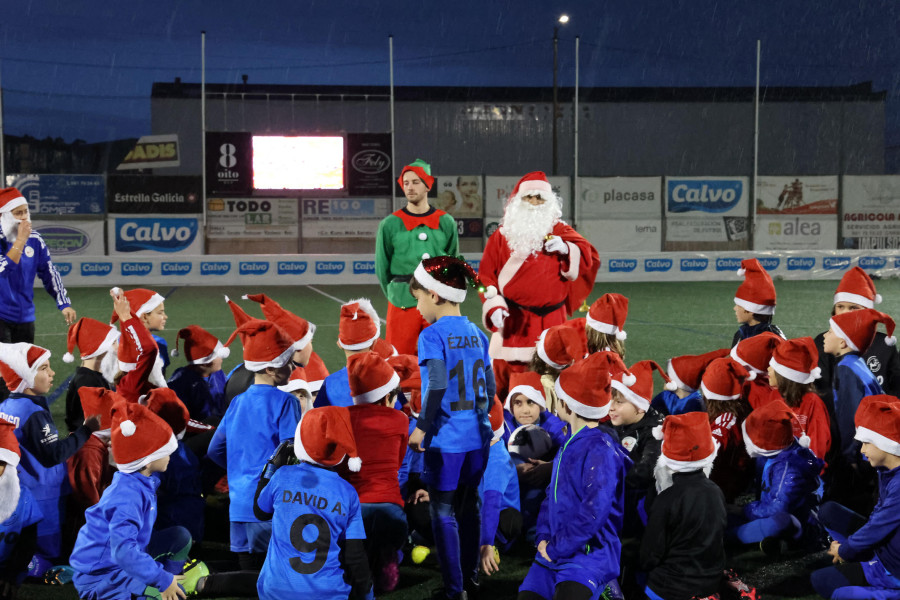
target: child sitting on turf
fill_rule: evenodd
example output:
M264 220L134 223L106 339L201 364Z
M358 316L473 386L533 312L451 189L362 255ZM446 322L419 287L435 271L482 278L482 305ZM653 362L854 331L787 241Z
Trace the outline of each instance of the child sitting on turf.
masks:
M640 563L647 576L646 596L652 600L688 600L694 598L718 598L725 565L724 537L727 519L725 501L721 489L707 478L716 456L717 444L713 438L707 415L700 411L665 417L660 434L662 439L661 454L654 471L657 495L648 510L648 520L641 544Z
M272 536L257 586L261 600L307 597L326 600L374 598L364 543L366 538L359 498L353 487L332 470L346 459L349 470L359 473L361 465L351 427L348 409L340 407L322 407L308 411L296 426L293 450L300 464L268 467L260 480L254 507L258 519L271 519Z
M663 415L672 415L707 410L700 389L703 372L713 360L727 356L729 351L724 348L699 355L686 355L669 359L667 366L667 373L672 382L676 384L676 390L663 389L651 402L651 407Z
M555 382L560 372L586 356L587 349L584 337L576 328L567 324L563 324L549 328L543 331L536 344L536 351L529 366L529 370L538 373L541 377L544 395L546 399L546 410L555 416L558 403L555 393Z
M755 373L755 378L745 380L742 399L754 410L776 398L772 388L775 387L774 381L768 377L768 370L770 361L775 350L783 340L783 338L771 332L766 331L752 337L742 340L730 350L730 357L743 365L751 373Z
M585 328L587 351L591 353L602 351L611 351L617 353L624 361L625 355L625 340L627 336L624 327L628 309L628 300L623 294L609 293L602 296L592 303L585 319Z
M221 370L222 360L230 355L230 350L224 347L218 339L200 326L191 325L178 331L172 356L179 356L179 341L184 339L184 352L188 364L175 370L168 382L168 387L173 390L187 408L192 419L206 423L218 423L224 413L225 407L223 403L218 403L214 398L206 379L213 373Z
M734 310L737 321L740 325L732 340L731 347L737 345L740 341L754 336L765 331L770 331L783 338L784 334L772 321L776 306L776 294L774 284L771 277L762 266L756 258L741 260L741 268L737 271L738 275L743 275L745 279L736 292L734 299Z
M607 586L616 587L621 549L620 535L624 510L624 479L631 462L622 446L599 428L599 420L607 416L611 398L609 358L597 352L565 370L556 382L556 392L561 401L559 413L573 433L554 459L550 490L541 509L537 529L537 556L519 589L518 600L562 598L574 600L597 598Z
M714 360L705 371L701 383L701 390L706 405L713 436L719 447L710 479L721 487L727 502L731 503L750 485L752 465L742 443L741 426L751 409L742 399L742 390L746 379L754 377L741 364L729 357Z
M524 425L537 425L548 433L553 443L553 452L564 443L568 437L565 423L546 409L546 399L543 393L543 384L540 374L530 371L510 374L509 390L504 408L504 443L508 444L512 433Z
M810 337L787 340L778 346L769 363L769 382L777 391L780 397L797 417L794 423L794 437L800 437L802 429L810 439L809 448L817 458L824 460L831 446L831 422L826 405L816 391L814 383L819 376L818 355L814 342Z
M764 459L760 499L743 505L743 524L731 528L731 535L744 544L759 543L760 548L766 555L779 556L786 544L799 541L804 535L814 538L817 533L815 512L821 499L822 484L818 475L823 466L823 461L815 457L809 449L810 438L801 432L799 440L795 439L793 431L796 417L789 407L780 400L775 400L751 412L742 425L743 440L749 456L755 459Z
M127 402L137 402L141 396L146 395L153 387L165 386L165 381L154 381L153 372L157 364L159 350L144 322L134 311L134 305L129 296L118 288L114 288L109 291L113 299L115 318L121 322L121 335L117 350L118 368L114 381L116 392ZM132 290L131 297L136 297L139 302L143 300L141 293L145 290Z
M301 416L312 408L312 395L309 389L309 385L306 379L306 368L298 366L294 368L286 384L278 387L279 390L292 394L297 400L299 404Z
M864 398L855 417L856 430L855 439L862 444L861 451L878 474L878 502L868 519L834 502L827 502L819 509L819 520L833 539L829 551L835 565L813 572L810 579L814 588L823 598L895 598L900 596L900 580L895 574L900 573L900 530L898 523L900 512L900 407L895 396L879 395Z
M31 559L35 552L37 541L37 523L41 520L42 515L29 489L20 483L17 469L20 459L20 450L14 431L14 424L0 420L0 599L13 599L17 597L18 588L24 579Z
M74 362L73 350L77 347L80 351L81 365L77 367L67 388L65 422L70 433L76 430L84 421L84 415L78 391L81 387L87 387L111 389L113 379L118 368L116 355L119 333L116 328L87 317L82 317L69 328L67 336L67 351L63 356L63 362L68 363Z
M343 350L347 362L352 355L370 351L380 335L380 320L369 299L360 298L341 305L337 346ZM316 398L315 406L352 406L353 402L346 365L326 378Z
M115 295L124 295L129 301L132 311L132 315L138 318L144 327L150 332L160 331L164 330L167 319L164 306L164 297L151 290L140 288L129 290L124 292L119 288L113 288ZM160 335L152 334L151 337L158 352L152 364L148 379L154 387L165 387L165 371L169 364L168 350L166 341ZM114 310L110 323L115 324L117 320L122 320L124 328L124 320Z
M111 484L115 469L110 462L111 409L115 403L122 400L116 392L100 387L83 387L78 391L84 413L100 415L99 429L91 434L87 441L68 461L68 476L72 491L73 499L81 511L80 520L83 525L83 511L98 503L104 491Z

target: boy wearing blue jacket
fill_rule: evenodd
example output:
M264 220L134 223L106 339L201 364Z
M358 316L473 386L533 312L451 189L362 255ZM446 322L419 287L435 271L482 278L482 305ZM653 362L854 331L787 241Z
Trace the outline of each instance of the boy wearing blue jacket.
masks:
M16 468L20 460L20 449L14 433L14 426L10 423L0 420L0 598L15 598L19 586L25 578L29 563L35 551L37 536L37 523L43 518L29 490L20 484Z
M877 472L879 493L878 502L868 519L834 502L824 503L819 512L819 519L833 539L829 552L835 565L815 571L810 578L814 589L825 598L849 598L884 599L900 597L900 543L900 441L900 405L895 397L884 395L863 398L856 416L856 440L862 444L861 451Z
M663 415L674 415L706 410L706 406L700 391L702 376L707 366L714 360L729 355L729 349L720 349L699 355L687 355L671 358L667 364L667 374L669 378L675 384L676 390L665 389L654 397L651 403L652 408Z
M546 499L540 511L537 528L538 554L519 590L518 600L564 598L574 600L596 600L608 585L616 588L621 550L620 534L624 516L625 475L631 463L623 447L597 425L608 414L611 397L609 353L595 353L562 372L556 384L560 416L569 426L573 434L556 455Z
M422 411L409 440L411 449L425 453L423 479L429 495L432 529L437 549L446 598L465 599L469 590L476 594L481 530L479 487L488 459L488 448L492 433L488 417L488 403L496 392L487 338L481 330L460 313L459 304L464 302L469 282L477 279L470 265L455 257L442 256L423 260L416 269L409 289L417 301L417 308L429 326L419 334L418 355L423 382L427 381L422 400Z

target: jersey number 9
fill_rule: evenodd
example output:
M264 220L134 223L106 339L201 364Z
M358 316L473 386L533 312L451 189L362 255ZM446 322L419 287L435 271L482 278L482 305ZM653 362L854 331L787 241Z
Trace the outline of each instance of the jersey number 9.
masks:
M289 561L291 568L299 574L312 574L317 572L324 566L331 543L331 533L328 524L324 518L315 514L305 514L300 516L293 522L290 532L290 540L295 549L302 553L316 552L312 562L306 562L300 557L292 557ZM303 532L307 525L312 525L317 529L316 538L312 541L306 541L303 536Z

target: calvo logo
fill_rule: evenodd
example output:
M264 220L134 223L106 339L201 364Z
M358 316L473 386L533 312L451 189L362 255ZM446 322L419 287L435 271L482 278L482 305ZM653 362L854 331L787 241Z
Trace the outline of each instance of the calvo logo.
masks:
M187 249L193 243L198 231L198 219L170 218L116 218L116 250L120 252L133 252L147 250L170 253Z
M315 270L315 274L339 274L343 272L345 267L344 261L316 261Z
M637 259L609 259L609 272L633 272L637 266Z
M809 271L814 267L816 258L812 257L789 257L787 260L787 270L796 270Z
M741 259L736 257L721 257L716 259L715 267L717 271L738 271L741 267Z
M673 262L671 259L663 258L657 259L644 259L644 270L647 272L665 272L671 269Z
M729 180L681 179L671 178L667 180L668 212L673 213L681 213L695 211L714 213L728 212L743 198L744 184L742 180Z
M167 275L186 275L190 273L192 269L192 263L188 262L164 262L160 265L162 274Z
M374 261L353 261L353 274L375 274L375 265Z
M308 264L306 261L277 261L277 275L298 275L306 272Z
M148 262L123 262L121 265L121 274L124 276L145 276L151 273L152 269L152 263Z
M682 258L680 262L680 269L682 272L699 271L703 271L707 269L709 260L706 258Z
M54 256L75 254L83 250L89 246L91 240L87 233L78 228L67 226L50 226L46 227L41 227L38 231L49 249Z
M223 261L211 262L203 261L205 262L201 262L201 275L224 275L230 272L231 264L232 263Z
M269 263L266 261L241 261L239 264L239 275L263 275L269 270Z
M885 257L869 256L864 256L859 258L859 266L864 269L880 269L885 267L887 261Z
M840 270L849 268L850 264L850 257L827 257L823 258L823 267L828 270Z
M110 274L113 266L111 262L83 262L81 265L81 276L106 276Z

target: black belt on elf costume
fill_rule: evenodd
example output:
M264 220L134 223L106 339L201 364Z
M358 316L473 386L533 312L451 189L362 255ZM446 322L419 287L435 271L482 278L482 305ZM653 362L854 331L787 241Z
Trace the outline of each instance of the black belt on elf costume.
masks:
M392 276L391 281L391 283L408 283L412 280L412 275L408 275L406 276Z
M513 307L530 312L541 317L545 316L554 312L565 305L566 301L564 300L558 303L549 306L535 307L518 304L506 298L506 302L509 307Z

